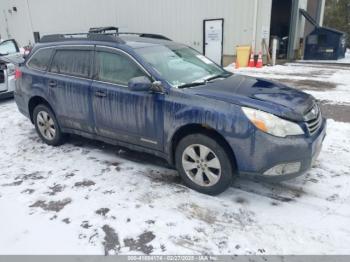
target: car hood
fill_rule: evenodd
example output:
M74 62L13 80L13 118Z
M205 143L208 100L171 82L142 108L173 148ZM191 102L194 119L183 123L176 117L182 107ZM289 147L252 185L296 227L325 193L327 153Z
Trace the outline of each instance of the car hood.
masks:
M303 116L311 109L315 102L314 98L310 95L282 84L263 79L239 75L233 75L231 77L206 84L201 86L191 88L184 91L197 95L212 99L233 103L238 105L250 107L272 113L281 117L297 121L303 121Z

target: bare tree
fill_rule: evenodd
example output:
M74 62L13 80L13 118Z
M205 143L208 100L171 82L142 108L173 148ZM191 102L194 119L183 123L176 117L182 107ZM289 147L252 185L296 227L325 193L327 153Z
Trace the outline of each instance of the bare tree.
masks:
M324 21L324 25L341 31L346 32L348 37L347 46L350 47L350 0L326 0L325 14Z

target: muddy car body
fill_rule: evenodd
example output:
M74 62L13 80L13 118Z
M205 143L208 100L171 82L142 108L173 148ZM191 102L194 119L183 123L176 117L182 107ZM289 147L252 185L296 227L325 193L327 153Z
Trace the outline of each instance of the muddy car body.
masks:
M177 168L185 183L190 187L203 193L218 194L229 186L236 175L275 180L282 180L300 175L310 168L320 151L326 131L326 123L314 98L307 94L277 83L266 80L231 74L187 46L170 41L139 37L90 36L85 39L65 39L52 37L35 47L23 66L19 68L15 97L19 110L34 123L40 137L47 143L53 145L61 144L65 133L72 133L156 155L163 158Z

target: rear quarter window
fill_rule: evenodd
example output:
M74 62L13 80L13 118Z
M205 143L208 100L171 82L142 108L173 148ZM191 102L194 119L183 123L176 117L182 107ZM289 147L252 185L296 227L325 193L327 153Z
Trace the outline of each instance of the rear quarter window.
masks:
M28 63L28 66L34 69L45 71L48 69L49 62L52 54L53 49L44 48L46 49L40 49L36 52L33 55L30 59Z
M57 50L53 58L51 66L50 72L80 77L88 78L90 73L91 57L91 51L85 50Z

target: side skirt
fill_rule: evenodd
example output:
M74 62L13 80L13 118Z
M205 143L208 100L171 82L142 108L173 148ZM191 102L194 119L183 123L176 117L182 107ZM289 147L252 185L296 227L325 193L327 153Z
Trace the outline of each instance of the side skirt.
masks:
M169 155L163 152L146 148L141 146L136 145L125 142L104 137L98 135L85 132L79 130L64 128L62 128L62 132L72 134L78 135L92 140L96 140L104 142L108 144L110 144L122 147L135 151L151 154L161 158L165 160L170 164L171 163Z

